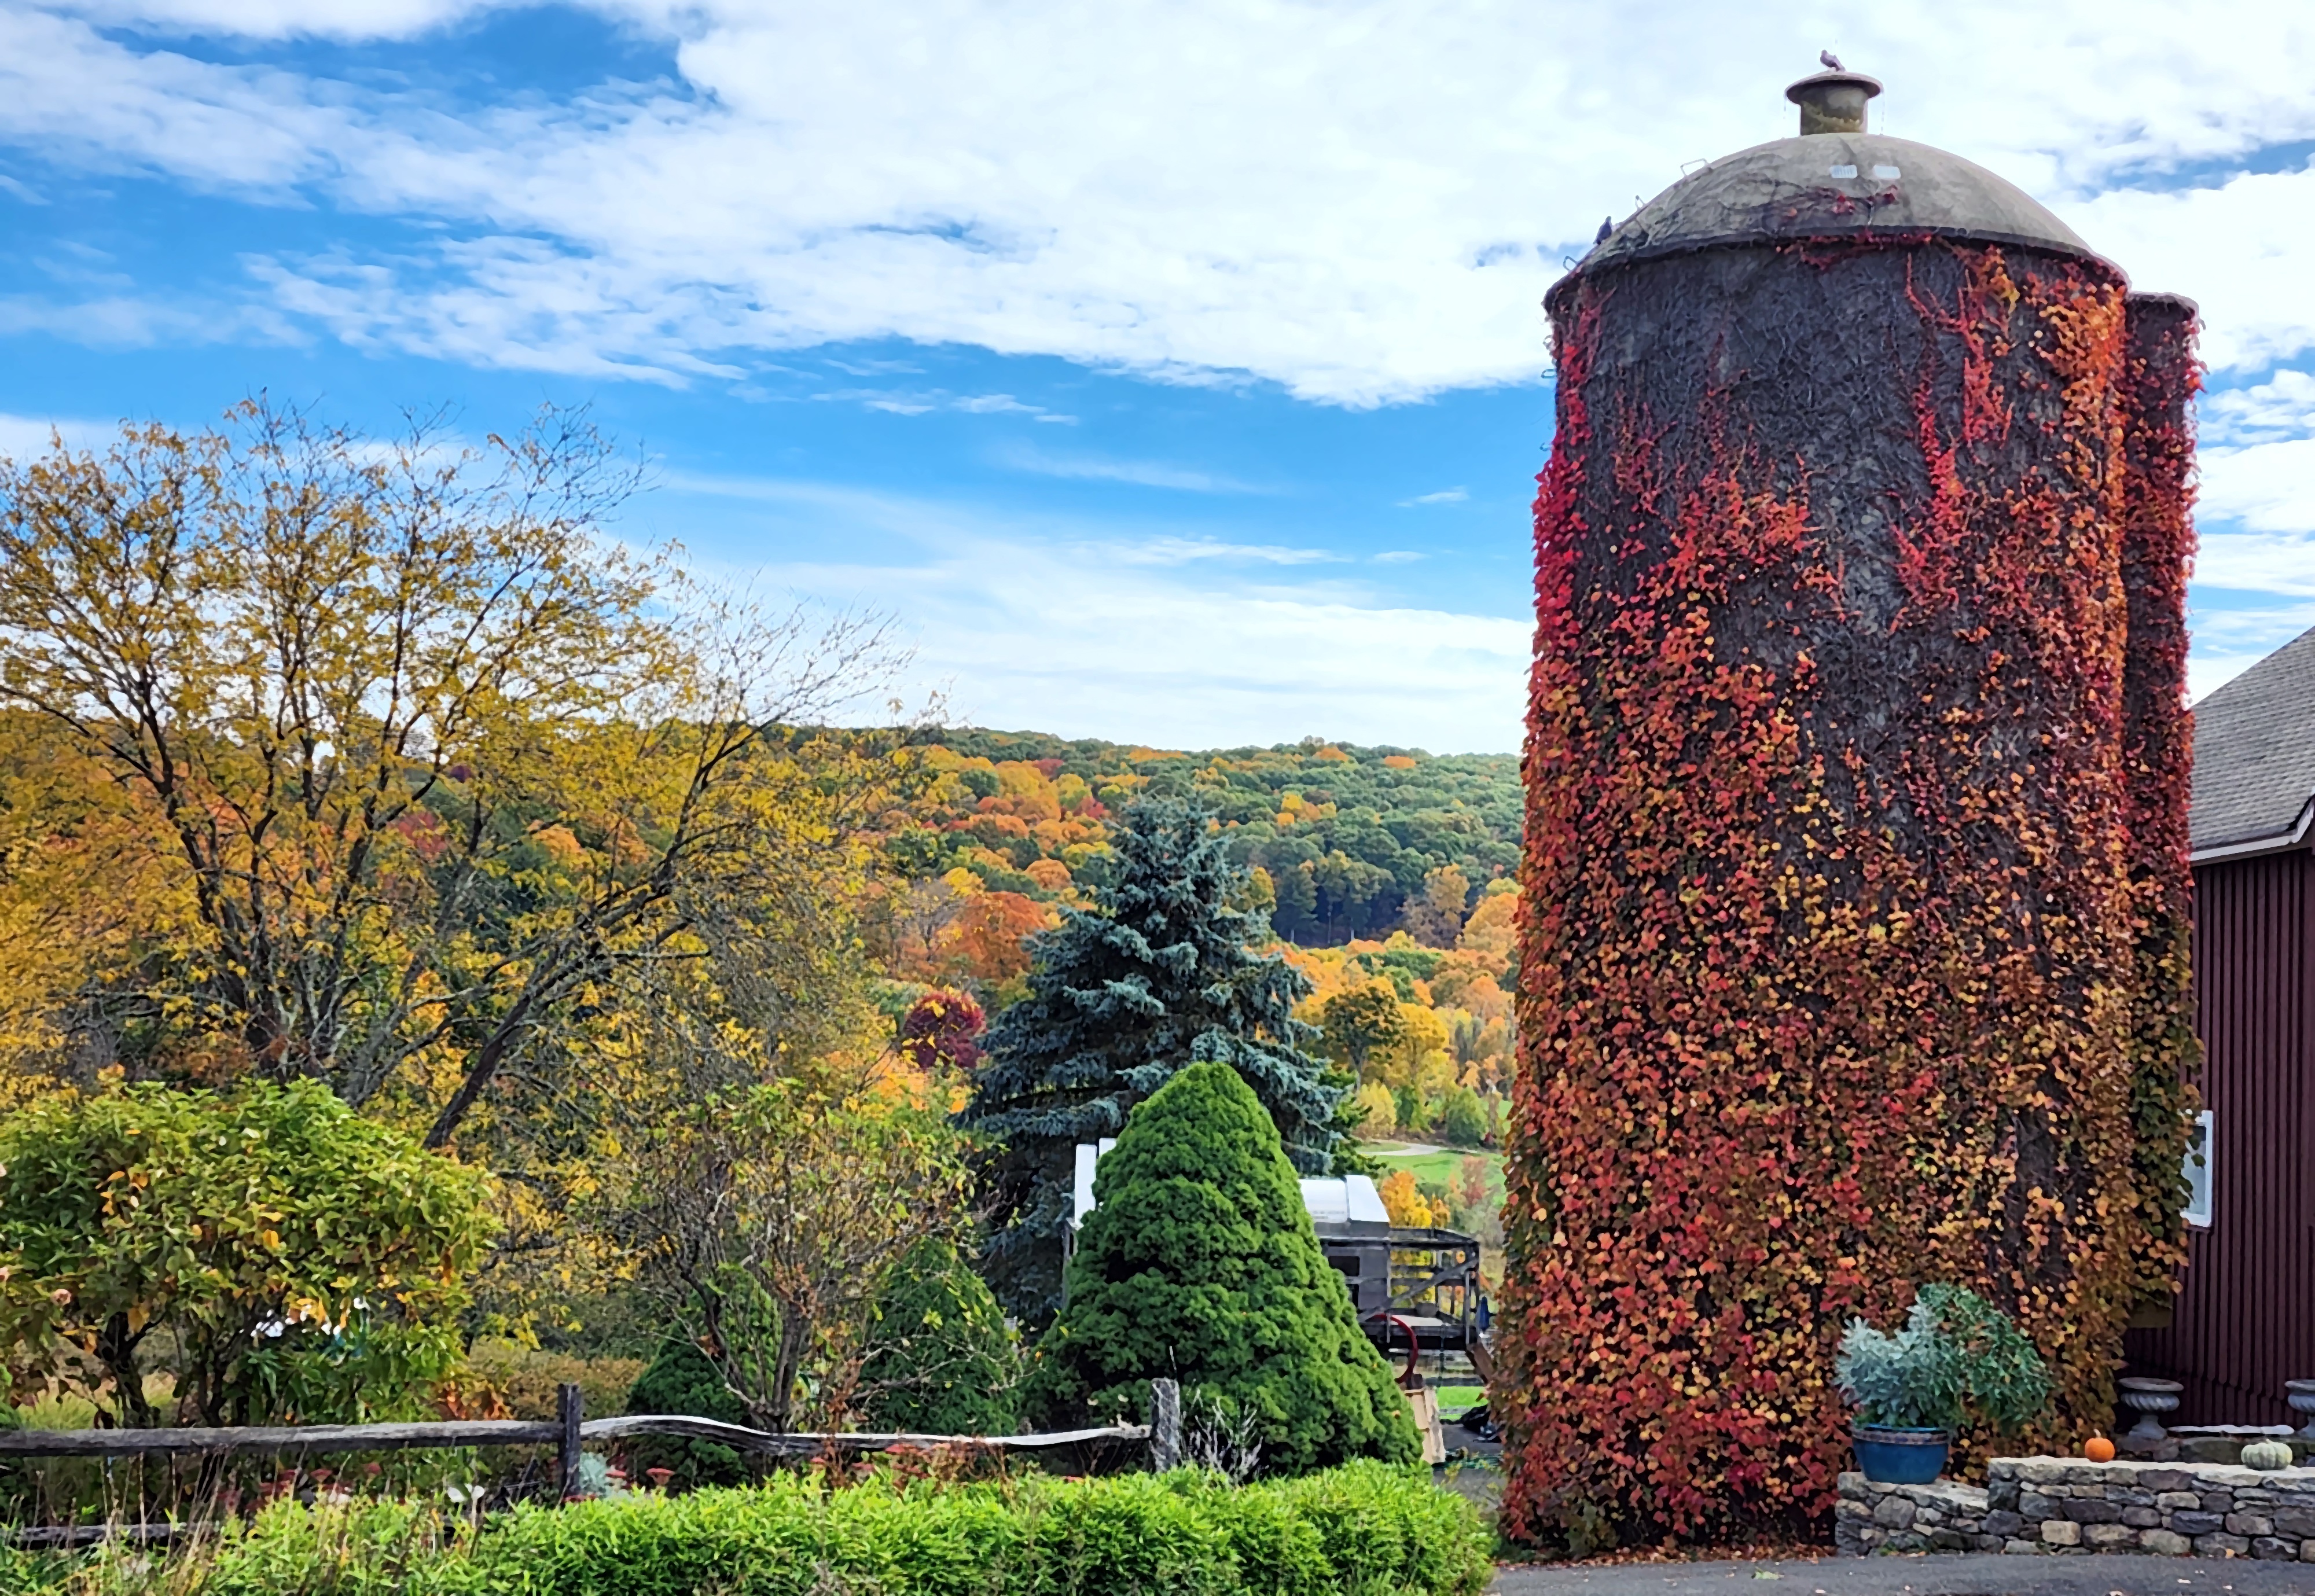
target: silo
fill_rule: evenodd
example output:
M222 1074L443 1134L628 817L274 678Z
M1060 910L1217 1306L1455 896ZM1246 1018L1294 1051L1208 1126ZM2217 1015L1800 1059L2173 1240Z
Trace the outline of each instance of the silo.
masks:
M1950 153L1866 130L1874 80L1836 70L1794 84L1802 132L1705 165L1614 227L1548 295L1557 372L1557 434L1536 504L1538 633L1530 699L1518 1088L1509 1184L1501 1398L1513 1423L1506 1528L1544 1540L1575 1524L1685 1534L1821 1521L1849 1450L1830 1363L1844 1320L1892 1321L1920 1283L1963 1282L2009 1310L2048 1356L2061 1386L2043 1441L2071 1442L2107 1419L2125 1323L2165 1302L2183 1250L2177 1198L2193 1049L2185 1010L2186 727L2183 685L2193 306L2130 293L2123 273L2016 186Z

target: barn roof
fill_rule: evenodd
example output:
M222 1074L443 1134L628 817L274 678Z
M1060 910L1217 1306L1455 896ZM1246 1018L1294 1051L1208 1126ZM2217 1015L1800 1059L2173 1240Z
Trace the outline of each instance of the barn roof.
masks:
M2315 799L2315 629L2311 629L2207 695L2195 705L2194 768L2190 817L2191 847L2197 859L2287 846L2306 837Z

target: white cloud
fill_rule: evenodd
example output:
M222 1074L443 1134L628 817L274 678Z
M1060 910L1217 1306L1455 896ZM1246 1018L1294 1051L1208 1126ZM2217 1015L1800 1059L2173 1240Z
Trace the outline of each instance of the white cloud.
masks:
M954 402L953 408L962 412L979 414L995 414L1008 413L1039 415L1046 413L1042 407L1017 400L1009 395L997 394L962 398Z
M49 453L59 436L67 448L83 449L99 446L117 430L116 425L66 417L37 417L0 413L0 457L22 462Z
M1696 160L1786 133L1792 115L1778 93L1828 42L1889 81L1878 125L1982 160L2057 204L2142 284L2195 295L2209 312L2213 358L2250 363L2315 343L2315 301L2298 290L2315 215L2315 174L2277 173L2171 195L2098 190L2315 134L2315 11L2277 3L2212 10L2155 0L1912 1L1859 13L1677 0L1645 7L1486 0L1447 9L1406 0L1321 8L1289 0L1126 0L1096 9L993 0L864 0L845 7L776 6L759 0L598 0L616 22L670 42L679 79L463 108L365 80L313 82L279 67L210 64L167 46L184 32L412 39L474 9L455 0L87 0L81 13L20 9L0 16L0 137L58 160L448 223L443 243L401 254L266 262L262 279L285 307L355 342L478 363L679 383L731 375L729 353L889 335L1063 358L1173 377L1250 374L1316 399L1359 404L1534 377L1543 363L1540 297L1562 255Z
M2192 645L2187 667L2189 697L2197 699L2315 625L2315 601L2213 610L2197 606L2189 608Z
M2295 369L2276 370L2265 383L2204 395L2199 408L2201 439L2207 456L2210 446L2263 443L2315 432L2315 373Z
M2198 519L2234 523L2252 533L2315 535L2315 439L2302 438L2239 447L2207 447L2197 451L2201 479L2198 499ZM2197 569L2204 580L2215 580L2204 564ZM2217 539L2206 536L2205 546Z
M2058 208L2092 245L2124 267L2135 286L2186 294L2197 301L2204 320L2201 353L2214 368L2254 370L2315 347L2315 308L2305 290L2315 257L2315 166L2293 172L2240 174L2219 185L2159 191L2125 188Z
M801 521L829 556L776 563L732 573L757 589L778 585L840 607L866 600L895 615L918 638L914 688L944 690L953 714L979 723L1194 747L1291 740L1311 733L1424 747L1436 752L1509 751L1517 748L1531 627L1528 621L1393 605L1333 587L1193 581L1206 567L1277 552L1175 539L1175 548L1216 549L1184 562L1137 559L1150 545L1085 540L1086 528L1053 522L1034 537L958 506L803 483L677 476L670 488L764 504L791 535ZM903 541L913 553L874 565L850 563L835 551L860 545L865 534Z
M298 36L352 40L408 38L487 6L468 0L331 0L317 5L310 0L84 0L69 8L98 21L117 25L138 24L187 33L279 39Z
M870 409L903 415L921 415L945 411L980 415L1020 415L1039 422L1077 426L1078 417L1054 412L1006 394L958 395L940 390L924 391L883 388L856 388L819 392L811 396L817 402L854 402Z
M1420 495L1397 501L1399 508L1463 502L1468 500L1468 492L1464 487L1459 486Z
M1393 550L1379 553L1373 556L1374 563L1380 564L1397 564L1418 562L1426 556L1416 551Z
M1344 557L1327 551L1281 545L1233 544L1212 539L1165 536L1137 544L1108 543L1087 547L1086 553L1105 559L1142 565L1176 566L1199 562L1237 562L1286 566L1338 563Z
M1034 474L1069 480L1103 481L1204 493L1234 494L1262 493L1267 490L1224 475L1161 462L1113 458L1080 454L1057 455L1029 446L1015 445L999 449L995 457L1000 465Z

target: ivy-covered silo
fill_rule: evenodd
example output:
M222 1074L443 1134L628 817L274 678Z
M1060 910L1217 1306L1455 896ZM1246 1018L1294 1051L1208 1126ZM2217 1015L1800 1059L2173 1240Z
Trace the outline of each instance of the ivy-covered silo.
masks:
M1538 632L1530 703L1517 1104L1505 1213L1512 1241L1498 1394L1512 1422L1506 1528L1543 1540L1578 1522L1689 1535L1819 1519L1849 1450L1831 1355L1850 1315L1888 1323L1922 1282L1965 1283L2009 1311L2048 1357L2060 1385L2044 1440L2071 1441L2107 1418L2124 1325L2168 1294L2182 1255L2179 1175L2193 1060L2185 989L2186 719L2183 693L2193 307L2129 292L2123 273L2022 191L1955 155L1865 130L1873 79L1832 71L1793 85L1802 133L1710 163L1617 226L1550 293L1558 427L1536 505Z

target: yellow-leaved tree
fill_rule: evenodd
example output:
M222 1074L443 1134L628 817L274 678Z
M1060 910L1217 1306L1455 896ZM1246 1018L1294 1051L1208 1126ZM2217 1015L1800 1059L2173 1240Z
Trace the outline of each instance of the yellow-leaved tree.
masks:
M856 737L810 730L886 680L897 660L877 622L767 615L698 593L666 559L627 553L605 527L638 477L580 414L545 411L528 430L467 448L430 421L380 441L253 401L206 432L130 426L108 448L0 463L0 734L10 754L0 829L0 1042L11 1068L81 1085L114 1064L136 1080L309 1079L437 1148L458 1148L514 1177L503 1258L521 1255L677 1089L647 1040L651 1015L713 985L741 981L766 1070L832 1045L860 975L850 919L872 858L865 832L900 757Z

